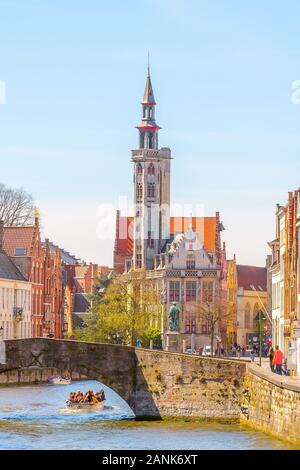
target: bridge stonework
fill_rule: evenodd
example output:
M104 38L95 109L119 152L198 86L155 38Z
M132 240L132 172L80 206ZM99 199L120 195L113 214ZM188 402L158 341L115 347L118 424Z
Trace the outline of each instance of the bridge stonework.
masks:
M36 338L32 339L14 340L5 341L6 349L6 364L0 365L0 384L45 381L55 371L61 373L69 373L73 379L92 379L100 381L114 390L126 401L138 418L187 417L215 419L240 419L240 404L243 388L243 382L246 371L246 365L240 361L195 356L116 345Z

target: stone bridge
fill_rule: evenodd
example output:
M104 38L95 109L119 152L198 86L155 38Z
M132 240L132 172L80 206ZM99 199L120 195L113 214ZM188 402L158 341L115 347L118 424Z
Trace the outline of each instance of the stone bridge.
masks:
M0 365L0 385L45 382L55 371L61 374L69 373L73 379L90 379L97 380L108 386L120 395L128 404L138 418L189 417L211 419L239 419L243 382L246 371L246 364L241 361L188 355L116 345L38 338L32 339L10 340L5 341L6 358L5 363Z

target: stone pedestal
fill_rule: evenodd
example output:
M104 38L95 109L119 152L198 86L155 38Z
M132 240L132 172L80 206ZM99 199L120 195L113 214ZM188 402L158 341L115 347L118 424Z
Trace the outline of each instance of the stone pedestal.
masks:
M167 351L174 352L181 352L180 349L181 349L180 344L180 337L179 332L173 331L167 331L165 335L165 348Z

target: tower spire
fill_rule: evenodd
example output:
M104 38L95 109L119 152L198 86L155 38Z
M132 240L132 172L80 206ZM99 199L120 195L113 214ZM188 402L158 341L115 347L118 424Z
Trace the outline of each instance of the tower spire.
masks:
M139 131L139 148L158 149L158 130L161 128L156 124L155 117L155 108L156 104L153 91L150 74L150 63L149 52L148 55L148 73L145 86L144 92L143 99L141 103L142 107L142 119L140 123L137 127Z
M150 74L150 59L148 55L148 62L146 82L142 103L142 118L137 128L139 132L139 148L132 151L132 160L134 164L134 208L133 263L133 269L153 269L155 259L170 238L170 175L171 153L169 148L158 149L158 132L160 128L155 121L155 103Z

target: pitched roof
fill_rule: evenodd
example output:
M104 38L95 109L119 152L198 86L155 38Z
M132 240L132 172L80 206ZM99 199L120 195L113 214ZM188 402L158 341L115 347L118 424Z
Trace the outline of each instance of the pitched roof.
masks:
M36 230L36 226L13 226L11 227L4 227L4 232L3 247L6 253L10 256L15 256L15 250L18 248L26 248L26 256L31 256L33 247L34 235Z
M237 271L238 287L242 287L246 290L252 290L250 286L253 285L257 291L267 291L267 269L263 267L252 266L246 265L237 265L236 267Z
M18 268L9 257L3 250L0 250L0 278L4 279L15 280L24 281L26 280L24 276L21 273Z
M118 217L117 220L117 231L115 243L115 252L124 254L132 257L133 251L133 229L134 217Z
M79 263L80 261L81 260L75 257L75 256L70 254L70 253L56 245L52 242L49 242L49 247L51 252L55 251L58 247L60 249L62 261L66 264L73 264L75 265ZM43 241L42 246L44 246L45 242L44 243Z
M197 232L207 251L214 253L215 249L216 229L216 217L192 217L192 225L193 231ZM189 217L170 217L170 234L184 233L188 230L191 218Z
M74 312L79 313L85 313L89 310L90 306L90 303L86 295L82 293L76 293L75 295Z
M123 254L131 257L133 253L133 225L134 217L118 217L117 222L118 226L116 232L115 249L115 253L119 254ZM205 248L208 252L215 253L216 229L217 222L216 217L192 217L192 229L197 232L204 245ZM175 234L187 232L190 222L190 217L170 217L170 227L171 239Z

